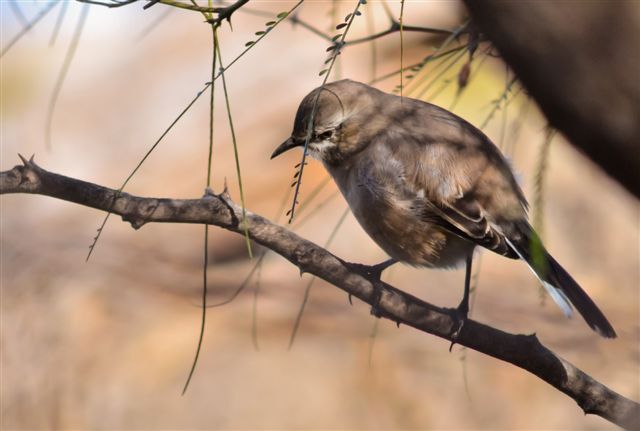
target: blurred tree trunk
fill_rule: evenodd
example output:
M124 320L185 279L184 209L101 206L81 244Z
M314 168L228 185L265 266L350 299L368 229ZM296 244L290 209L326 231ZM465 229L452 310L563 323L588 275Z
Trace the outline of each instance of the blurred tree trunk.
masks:
M497 48L531 95L538 103L551 125L563 132L572 143L637 197L640 197L640 3L636 1L585 1L581 2L569 1L556 2L538 1L464 0L475 23Z

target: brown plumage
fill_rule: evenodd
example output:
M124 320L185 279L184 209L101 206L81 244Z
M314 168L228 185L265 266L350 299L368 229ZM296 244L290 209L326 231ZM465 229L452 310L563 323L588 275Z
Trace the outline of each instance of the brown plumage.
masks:
M527 202L507 163L495 145L479 130L461 118L437 106L421 101L385 93L361 83L343 79L313 91L303 99L297 113L291 138L274 151L272 158L295 146L304 146L308 127L313 114L313 130L307 148L308 153L322 162L339 187L359 223L378 245L394 259L411 265L438 268L451 268L467 261L467 279L461 311L466 319L468 296L468 281L473 250L478 245L507 257L524 259L565 313L570 316L572 303L595 331L606 337L615 337L615 332L603 314L573 279L544 249L527 220Z

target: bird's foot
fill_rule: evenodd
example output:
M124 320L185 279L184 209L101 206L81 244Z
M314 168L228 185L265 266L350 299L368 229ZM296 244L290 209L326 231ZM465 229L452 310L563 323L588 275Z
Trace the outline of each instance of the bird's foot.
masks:
M463 300L456 309L453 309L452 316L454 320L454 326L455 330L451 333L451 344L449 348L450 353L452 349L456 343L459 337L464 326L468 319L468 314L469 310L468 306L468 302Z
M367 265L355 263L349 263L348 266L354 271L360 274L371 282L373 287L373 294L371 310L371 314L377 317L381 317L382 315L379 306L382 295L383 286L381 280L382 271L395 262L386 261L379 264L373 265ZM351 297L349 297L350 302L351 304Z

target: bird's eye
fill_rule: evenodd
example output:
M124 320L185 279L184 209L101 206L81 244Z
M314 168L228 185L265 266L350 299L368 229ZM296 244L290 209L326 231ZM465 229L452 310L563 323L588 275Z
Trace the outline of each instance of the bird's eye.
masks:
M329 139L331 138L333 134L333 130L329 130L317 135L317 138L320 140L324 140Z

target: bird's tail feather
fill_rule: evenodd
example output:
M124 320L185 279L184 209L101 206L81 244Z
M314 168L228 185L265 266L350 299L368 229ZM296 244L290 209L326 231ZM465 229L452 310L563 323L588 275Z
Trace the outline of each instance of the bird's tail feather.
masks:
M530 230L517 244L507 239L509 245L521 259L525 261L555 302L556 302L569 318L572 313L572 305L576 308L590 327L601 336L608 338L615 338L616 334L608 320L587 294L570 275L544 248L534 231Z

